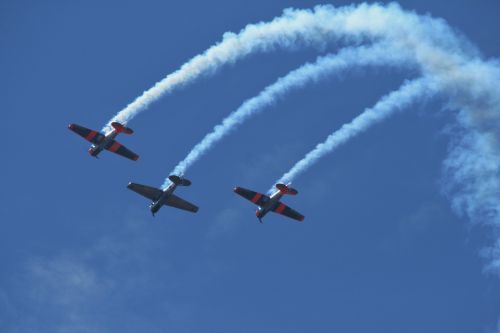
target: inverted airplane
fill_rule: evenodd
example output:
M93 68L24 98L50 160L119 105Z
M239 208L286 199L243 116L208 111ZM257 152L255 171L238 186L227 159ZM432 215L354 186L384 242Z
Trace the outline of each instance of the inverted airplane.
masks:
M286 205L280 202L280 200L284 194L294 195L299 194L297 190L286 185L278 183L280 184L276 184L277 192L273 193L270 197L261 193L256 192L240 187L234 188L234 192L248 200L259 206L256 212L256 216L262 224L262 218L269 212L274 212L283 215L301 222L304 220L304 216Z
M177 186L190 186L192 181L173 175L169 176L169 178L172 182L172 184L163 190L148 186L130 182L127 187L133 191L153 201L152 202L149 207L152 214L155 215L163 205L167 205L184 210L195 213L198 211L198 207L184 200L173 194Z
M105 149L109 151L135 161L140 157L138 155L128 149L116 140L114 139L119 133L132 134L133 130L117 122L112 122L111 125L113 129L110 133L104 134L84 127L76 124L70 124L68 128L88 141L92 143L92 145L88 151L90 155L97 158L100 152Z

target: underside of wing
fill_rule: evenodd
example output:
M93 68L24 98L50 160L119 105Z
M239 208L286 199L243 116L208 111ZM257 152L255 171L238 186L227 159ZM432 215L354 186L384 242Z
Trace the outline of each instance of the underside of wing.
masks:
M104 148L109 151L125 157L132 160L136 161L139 157L139 156L133 152L117 141L115 140L110 140L108 144Z
M236 187L235 189L234 187L234 192L248 200L259 206L263 206L266 202L270 200L271 199L267 196L261 193L256 192L240 187Z
M166 199L165 205L171 206L177 208L195 213L196 212L198 211L198 207L184 200L173 194Z
M304 220L304 216L286 205L280 202L274 210L273 208L273 212L286 216L293 219L301 222Z
M159 189L152 187L135 183L129 183L127 186L128 188L137 193L153 201L155 201L161 196L163 192Z
M70 124L68 127L69 129L82 137L88 141L94 144L99 144L97 143L101 142L104 137L104 135L94 130L92 130L76 124Z

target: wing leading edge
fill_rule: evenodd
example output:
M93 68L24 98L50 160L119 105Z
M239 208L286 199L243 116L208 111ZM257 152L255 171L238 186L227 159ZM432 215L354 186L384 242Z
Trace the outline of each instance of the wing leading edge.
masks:
M259 206L263 205L271 199L266 195L240 187L236 187L235 189L234 187L234 192L246 199Z
M195 213L197 212L199 208L193 204L173 194L171 194L166 200L165 205L171 206L177 208L191 212Z
M70 124L68 127L70 130L82 137L86 140L94 144L99 144L102 140L104 137L104 135L98 132L76 124Z
M133 191L153 201L155 201L159 199L159 198L163 193L164 192L159 189L144 185L135 183L130 183L126 186Z
M109 142L104 148L109 151L135 161L139 158L139 156L133 152L117 141L115 140L110 140Z
M273 209L273 212L283 215L298 221L301 222L304 220L304 216L283 203L279 202L279 203L275 209Z

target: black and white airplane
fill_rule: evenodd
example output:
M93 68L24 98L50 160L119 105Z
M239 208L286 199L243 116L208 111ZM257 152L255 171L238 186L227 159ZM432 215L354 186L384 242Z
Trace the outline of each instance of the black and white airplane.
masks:
M172 184L163 190L148 186L130 182L127 187L131 190L153 201L152 202L149 207L152 214L155 215L163 205L167 205L184 210L195 213L198 211L198 207L184 200L173 194L177 186L191 186L191 181L172 174L169 178Z

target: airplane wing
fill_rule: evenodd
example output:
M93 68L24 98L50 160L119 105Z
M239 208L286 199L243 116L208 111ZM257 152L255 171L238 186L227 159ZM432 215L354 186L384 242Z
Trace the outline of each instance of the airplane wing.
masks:
M132 160L136 161L139 157L138 155L128 149L116 140L110 140L109 142L104 148L109 151L125 157Z
M164 205L168 205L177 208L192 212L194 213L198 211L198 207L184 200L173 194L171 194L167 199Z
M273 212L283 215L301 222L304 220L304 216L286 205L280 202L274 210L273 208Z
M267 196L261 193L256 192L240 187L236 187L235 189L234 187L234 192L245 198L250 201L259 206L261 206L271 199Z
M155 201L161 196L163 192L159 189L148 186L135 183L129 183L127 186L128 188L137 193L153 201Z
M104 137L104 135L94 130L92 130L76 124L69 124L69 129L82 137L88 141L94 144L99 144L102 140Z

